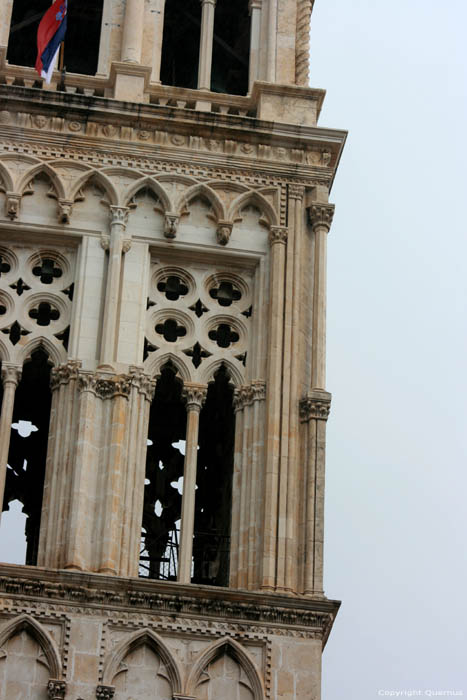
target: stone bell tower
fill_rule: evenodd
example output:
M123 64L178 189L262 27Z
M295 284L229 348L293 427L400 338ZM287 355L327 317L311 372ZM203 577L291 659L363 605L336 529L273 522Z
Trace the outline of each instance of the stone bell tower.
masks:
M321 655L339 606L323 593L323 529L325 430L331 401L325 382L326 245L334 208L328 199L346 133L317 126L325 91L308 87L311 0L70 0L63 72L56 71L49 86L34 73L36 26L51 0L7 0L0 6L0 352L2 384L0 431L0 487L4 512L18 500L26 517L25 565L0 564L0 698L78 699L320 700Z

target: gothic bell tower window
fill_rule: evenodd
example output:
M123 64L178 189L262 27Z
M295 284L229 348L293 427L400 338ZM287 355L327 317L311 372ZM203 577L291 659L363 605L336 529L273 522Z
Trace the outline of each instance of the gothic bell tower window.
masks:
M68 13L67 32L65 41L64 64L68 72L89 75L94 75L97 69L102 18L104 0L80 0L80 2L68 2ZM11 65L34 66L36 61L36 41L38 25L41 19L50 6L50 0L37 0L33 4L27 0L14 0L7 55L7 60ZM83 50L83 37L85 37L85 50Z
M201 5L199 0L166 0L164 15L164 24L161 69L161 82L166 85L196 89L197 88L201 17Z

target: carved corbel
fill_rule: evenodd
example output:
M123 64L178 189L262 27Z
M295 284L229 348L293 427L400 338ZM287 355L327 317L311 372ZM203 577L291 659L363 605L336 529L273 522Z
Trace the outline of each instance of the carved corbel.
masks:
M100 243L101 247L104 251L108 251L110 247L110 237L108 234L102 233L100 239Z
M216 234L217 242L221 245L225 246L229 242L233 227L233 223L228 221L220 220L218 223Z
M165 214L165 221L164 236L169 239L175 239L180 218L180 216L173 213L169 212Z
M48 683L48 688L47 686L49 700L64 700L66 693L66 682L58 680L51 679Z
M19 214L21 201L21 195L16 193L8 192L6 194L5 214L12 220L17 218Z
M330 413L332 395L325 391L313 391L307 396L300 400L299 410L300 412L300 420L303 424L313 419L327 421Z
M115 687L111 686L98 685L96 689L96 696L97 700L110 700L114 697L115 691Z
M58 214L59 222L66 224L70 222L73 206L73 201L69 200L62 199L58 199Z
M130 251L130 250L132 246L132 240L129 238L127 238L123 240L122 245L122 251L124 254Z

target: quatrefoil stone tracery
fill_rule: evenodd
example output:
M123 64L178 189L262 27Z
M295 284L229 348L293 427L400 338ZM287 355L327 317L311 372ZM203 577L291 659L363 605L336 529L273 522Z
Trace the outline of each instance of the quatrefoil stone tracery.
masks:
M54 260L49 258L45 258L41 260L41 264L34 267L32 271L35 276L39 277L41 282L44 284L52 284L53 280L61 277L63 273L62 269L58 266Z

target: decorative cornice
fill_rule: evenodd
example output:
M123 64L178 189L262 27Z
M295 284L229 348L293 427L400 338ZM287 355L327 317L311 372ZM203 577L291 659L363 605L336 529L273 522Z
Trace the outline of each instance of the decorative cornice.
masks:
M273 629L275 634L288 634L296 628L325 641L340 604L325 598L299 597L223 589L214 591L209 587L172 584L153 581L147 582L136 579L122 579L93 574L45 570L35 570L31 567L20 567L13 565L0 565L0 596L21 600L23 607L26 601L43 602L49 605L78 608L85 614L96 614L97 610L114 610L139 615L146 612L167 619L191 617L204 618L213 621L221 619L228 623L246 625L249 629L253 625L263 625L265 629ZM22 573L22 577L12 575L13 571Z
M299 409L301 422L308 422L313 419L320 420L327 420L330 413L332 395L324 391L315 390L309 395L300 400Z
M17 366L13 365L9 365L3 362L1 372L1 377L4 388L8 384L12 384L16 387L21 379L22 371L22 367Z
M187 411L200 411L206 399L208 387L205 385L185 382L182 394L182 396L186 403Z
M62 700L65 698L66 690L66 682L64 681L51 679L48 683L47 689L48 693L49 700Z
M79 373L81 366L81 361L74 360L70 360L66 363L52 368L51 373L50 386L52 391L56 390L59 386L68 384L72 381L75 381L79 379Z
M271 246L278 244L283 244L284 246L287 242L288 234L288 229L285 227L271 226L269 236L269 242Z
M331 204L315 204L310 206L309 210L309 219L314 232L317 228L322 227L329 231L331 227L333 219L335 207Z
M98 685L96 689L96 698L99 700L110 700L114 697L115 691L115 687L111 686Z

